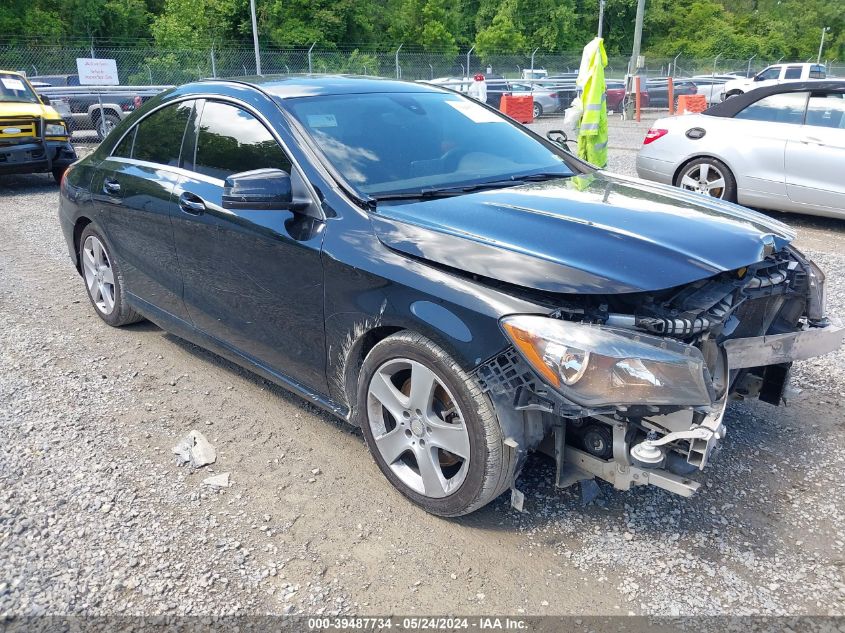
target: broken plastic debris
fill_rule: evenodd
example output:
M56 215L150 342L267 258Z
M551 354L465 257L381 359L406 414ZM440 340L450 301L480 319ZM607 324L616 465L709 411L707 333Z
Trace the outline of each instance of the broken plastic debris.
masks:
M601 496L601 491L599 486L595 479L585 479L580 481L581 502L582 506L586 506Z
M173 453L177 455L181 464L190 462L192 466L196 468L216 462L216 452L214 448L208 441L202 433L196 430L191 430L188 435L181 440L173 448Z
M230 472L227 472L212 476L211 476L203 480L203 485L207 485L216 488L227 488L230 484L229 480L230 476Z
M524 502L524 493L515 488L511 488L511 506L519 512L523 512Z

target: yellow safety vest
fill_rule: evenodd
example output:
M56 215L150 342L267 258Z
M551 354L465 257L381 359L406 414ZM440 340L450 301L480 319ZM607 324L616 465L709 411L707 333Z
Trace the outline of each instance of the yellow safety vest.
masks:
M599 167L607 166L608 129L606 101L606 87L604 69L607 64L607 57L602 38L595 38L584 49L577 84L582 90L583 113L578 134L578 156L583 159Z

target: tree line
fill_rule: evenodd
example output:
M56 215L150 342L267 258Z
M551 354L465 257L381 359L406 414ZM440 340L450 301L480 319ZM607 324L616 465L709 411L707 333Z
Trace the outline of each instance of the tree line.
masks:
M539 47L545 54L578 50L597 33L598 0L256 0L261 41L266 45L307 47L314 43L322 49L394 50L401 42L406 50L420 50L452 57L474 45L479 56L504 53L525 54ZM801 60L817 56L822 29L829 26L823 59L845 59L845 2L841 0L647 0L643 36L643 52L651 56L723 57ZM99 43L151 45L171 49L189 49L237 43L251 46L249 0L5 0L0 7L0 37L6 45L52 44L95 37ZM637 0L606 0L604 32L608 54L630 55Z

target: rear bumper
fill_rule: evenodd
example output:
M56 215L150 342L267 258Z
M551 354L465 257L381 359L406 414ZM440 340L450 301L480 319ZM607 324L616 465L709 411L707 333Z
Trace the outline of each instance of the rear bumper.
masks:
M55 168L68 166L77 159L76 153L69 141L48 141L42 142L38 141L0 147L0 174L34 173L48 171Z
M673 163L666 161L646 156L639 153L636 160L636 167L638 176L644 179L671 185L673 179L675 167Z

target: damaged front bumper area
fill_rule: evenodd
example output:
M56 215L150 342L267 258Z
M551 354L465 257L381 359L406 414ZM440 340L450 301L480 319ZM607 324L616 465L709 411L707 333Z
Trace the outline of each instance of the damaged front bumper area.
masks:
M672 320L664 318L661 328L673 321L683 332L676 336L658 336L636 324L654 325L663 318L658 315L621 317L618 313L597 318L584 309L579 320L523 314L503 319L502 326L513 346L477 368L476 378L493 401L510 445L523 456L530 450L540 450L556 458L558 487L598 477L623 490L650 484L689 497L701 486L691 475L705 468L727 434L723 418L729 398L757 398L779 405L787 388L791 363L835 351L845 340L845 329L822 317L823 306L814 305L812 287L803 271L811 270L806 260L779 275L764 272L768 285L744 270L742 281L730 284L724 296L719 289L726 279L711 280L694 289L683 289L678 296L707 295L714 304L698 314L673 307ZM623 321L632 324L631 328L618 327Z

